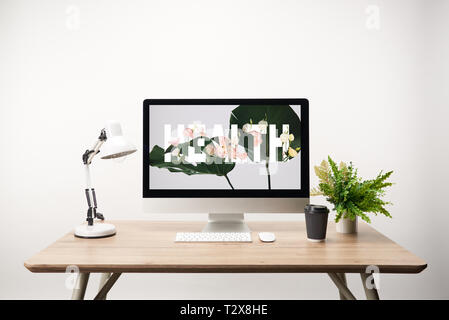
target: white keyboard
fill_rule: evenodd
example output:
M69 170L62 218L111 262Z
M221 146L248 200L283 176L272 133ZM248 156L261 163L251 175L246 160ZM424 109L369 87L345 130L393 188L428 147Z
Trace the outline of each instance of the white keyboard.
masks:
M251 232L212 232L214 233L206 232L177 232L175 242L252 242L251 237Z

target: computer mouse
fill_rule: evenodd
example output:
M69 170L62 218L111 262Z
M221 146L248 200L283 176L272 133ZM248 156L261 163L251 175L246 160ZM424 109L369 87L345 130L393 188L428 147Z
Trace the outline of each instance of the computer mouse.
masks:
M268 232L261 232L258 234L261 241L264 242L274 242L276 238L275 237L274 233Z

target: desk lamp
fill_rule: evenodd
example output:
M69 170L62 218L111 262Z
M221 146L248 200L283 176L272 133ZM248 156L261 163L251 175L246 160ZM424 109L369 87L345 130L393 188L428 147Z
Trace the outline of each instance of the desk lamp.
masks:
M116 234L116 230L114 225L105 223L100 223L94 224L94 219L97 218L104 221L104 217L101 213L97 212L97 204L95 191L91 182L90 169L90 165L94 157L100 152L100 148L104 144L101 154L101 159L112 159L126 156L136 151L136 148L123 137L120 123L116 121L107 121L106 129L102 129L97 141L92 149L86 150L82 157L85 168L86 182L85 192L88 206L86 224L78 226L75 230L75 236L83 238L100 238L112 236Z

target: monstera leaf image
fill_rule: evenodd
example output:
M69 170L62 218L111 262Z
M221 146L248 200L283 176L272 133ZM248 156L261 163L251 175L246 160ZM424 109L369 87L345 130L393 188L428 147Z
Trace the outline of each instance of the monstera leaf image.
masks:
M301 147L301 124L298 114L288 105L240 105L232 111L230 118L230 125L235 124L246 133L255 133L251 128L252 125L261 125L259 126L275 125L278 130L278 134L282 140L289 144L289 150L286 154L282 155L282 148L278 149L277 161L285 161L294 158ZM262 136L266 150L262 150L261 155L261 159L266 159L268 153L269 143L269 129L265 128L266 132ZM253 144L247 142L244 146L250 158L253 159L253 153L250 147ZM282 132L283 125L289 125L289 133ZM254 138L257 142L258 135Z
M250 159L254 160L253 145L262 145L261 149L260 160L266 160L266 164L268 180L268 188L271 189L271 180L268 163L270 134L268 125L275 125L278 132L278 136L281 140L283 145L288 148L277 147L276 160L284 162L288 161L296 157L301 148L301 122L297 113L288 105L240 105L232 111L230 118L230 126L234 124L252 139L239 139L239 143L244 147ZM253 125L259 125L261 132L253 130ZM282 132L284 124L289 126L288 132Z
M235 168L235 163L225 161L225 157L227 153L223 151L227 146L227 142L225 145L224 137L219 138L197 137L187 142L176 145L171 145L165 150L158 145L154 146L149 155L150 159L149 164L154 167L164 168L173 173L182 173L188 175L210 174L225 177L232 189L234 189L227 175L231 171ZM188 146L195 147L197 153L201 152L205 153L207 159L205 162L195 163L189 163L186 158ZM165 162L165 154L170 153L173 161L169 162ZM203 139L205 142L200 145L198 139Z

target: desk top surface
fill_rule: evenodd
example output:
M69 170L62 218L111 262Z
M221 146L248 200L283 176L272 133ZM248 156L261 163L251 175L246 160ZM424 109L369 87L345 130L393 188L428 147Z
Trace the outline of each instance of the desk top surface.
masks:
M118 231L116 236L100 239L83 239L74 237L73 230L25 262L25 267L34 272L65 272L67 266L75 265L83 272L167 272L178 273L211 272L218 273L241 272L292 273L323 272L335 272L356 273L365 272L367 265L375 265L384 273L418 273L427 267L426 262L386 237L365 223L359 223L359 232L355 234L337 234L334 222L329 222L326 242L315 243L306 240L305 222L247 222L252 231L252 243L174 243L176 232L199 232L206 223L202 222L122 221L112 221ZM257 233L262 231L274 232L277 240L272 243L261 243Z

